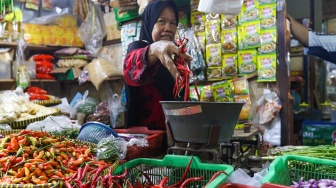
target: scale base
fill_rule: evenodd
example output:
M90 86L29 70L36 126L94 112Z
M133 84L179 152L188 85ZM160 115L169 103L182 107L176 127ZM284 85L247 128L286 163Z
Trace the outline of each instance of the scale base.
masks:
M204 148L204 146L196 146L198 147L193 146L192 148L188 142L188 146L180 146L176 145L168 148L167 153L170 154L174 154L185 155L189 156L190 155L199 156L201 160L205 161L209 161L213 163L218 163L220 162L219 157L219 153L218 149L212 149Z

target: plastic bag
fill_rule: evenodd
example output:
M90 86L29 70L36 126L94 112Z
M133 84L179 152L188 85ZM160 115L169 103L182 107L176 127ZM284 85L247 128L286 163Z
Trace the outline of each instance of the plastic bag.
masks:
M110 96L108 100L108 104L110 113L110 119L111 127L114 128L119 128L124 127L125 123L124 118L125 108L125 104L123 101L123 95L119 95L113 92L107 82L105 82L106 88L108 88L108 91Z
M76 129L80 130L80 126L77 124L73 124L69 118L65 116L50 116L45 119L44 120L35 122L28 125L26 129L31 130L39 131L54 132L61 132L65 130Z
M242 184L250 186L255 186L255 187L259 186L259 182L255 180L243 171L243 170L239 168L233 172L228 178L228 182Z
M85 91L84 95L83 95L82 99L81 99L77 101L76 102L72 110L72 113L77 115L78 124L83 124L87 115L96 111L96 108L99 102L93 98L89 97L88 96L88 91Z
M237 15L241 12L241 8L243 3L243 0L200 0L198 7L198 11L208 13L224 14L231 15Z
M97 158L100 160L108 161L113 162L119 159L123 159L126 157L127 147L126 142L124 139L120 138L104 138L98 142L97 147L98 152L97 153Z
M279 112L281 109L281 104L280 100L275 92L272 92L268 89L264 89L264 93L262 97L257 101L256 101L252 107L251 113L249 115L253 121L254 125L259 126L260 130L261 128L262 140L263 144L266 144L265 147L268 147L269 144L274 145L280 145L281 135L281 121L280 117Z
M20 38L18 41L18 45L16 55L17 61L16 59L17 66L16 64L17 70L16 81L16 85L23 88L24 89L30 86L30 78L28 73L27 68L25 64L25 54L26 44L23 38Z
M59 18L64 15L69 14L70 14L70 10L69 8L65 8L59 13L58 13L55 11L52 13L45 15L46 16L37 17L29 21L29 23L36 24L41 24L43 25L52 24L56 23Z
M83 96L82 100L77 101L76 105L75 103L75 108L77 109L77 113L81 113L85 115L92 113L96 111L96 108L98 104L98 101L96 99L89 97L88 96L88 91L86 91Z
M193 76L190 80L191 83L199 81L203 81L205 80L204 71L206 67L205 61L198 41L193 30L189 29L186 32L186 38L190 39L189 40L187 44L188 53L193 57L192 61L190 63L190 70L192 71L193 75Z
M94 5L93 3L89 3L89 11L85 21L83 21L78 31L78 35L84 43L86 50L93 54L97 56L97 55L103 44L103 40L106 35L106 31L105 24L104 22L100 5Z
M250 113L250 117L252 114L254 124L259 125L267 125L271 124L281 109L281 103L279 98L275 92L271 92L270 90L266 89L265 88L263 95L259 100L255 102L253 107L251 108L253 109L251 115Z

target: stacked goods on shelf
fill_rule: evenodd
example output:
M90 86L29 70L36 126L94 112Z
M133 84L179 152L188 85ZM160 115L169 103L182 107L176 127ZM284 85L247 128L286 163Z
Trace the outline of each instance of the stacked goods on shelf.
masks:
M82 71L83 67L85 67L93 57L92 57L90 52L81 49L76 47L68 47L70 48L65 48L58 50L54 53L54 56L58 59L56 64L57 66L51 73L56 75L56 79L59 80L73 80L77 78L78 78Z
M11 66L13 59L14 50L8 49L10 48L0 49L0 79L10 79L11 77Z
M56 78L50 74L54 67L54 63L52 62L54 59L54 57L50 55L46 54L38 54L31 57L30 60L31 61L35 62L36 72L36 78L39 79L49 79L53 80Z
M208 13L204 13L194 10L191 11L190 20L191 25L194 30L199 43L203 50L207 68L206 67L205 76L207 81L212 82L198 88L201 94L201 101L226 102L244 102L245 104L240 115L239 120L244 121L248 121L248 116L251 106L248 83L247 79L252 76L257 76L257 82L276 82L276 0L267 1L255 0L244 0L241 11L238 15L231 15ZM190 94L192 98L196 99L193 87Z
M192 11L190 20L191 24L200 43L204 46L205 52L205 56L207 67L207 81L216 81L228 79L232 79L233 77L254 74L258 75L258 82L274 82L276 73L276 18L276 1L271 1L247 0L243 3L241 13L235 16L231 15L203 13L196 11Z
M24 39L27 43L32 44L40 45L63 46L75 46L82 47L83 43L77 34L78 29L77 22L76 18L70 15L64 15L57 18L56 22L48 25L25 23L23 25Z

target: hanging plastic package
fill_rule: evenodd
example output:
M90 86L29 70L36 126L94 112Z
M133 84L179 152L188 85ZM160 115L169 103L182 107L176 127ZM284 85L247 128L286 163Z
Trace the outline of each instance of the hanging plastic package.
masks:
M208 13L222 14L231 15L237 15L241 12L241 8L243 3L243 0L200 0L198 7L198 11Z
M25 41L21 38L18 41L18 45L16 53L16 55L17 61L16 59L17 66L16 85L17 87L21 87L22 89L26 89L29 85L30 87L30 78L28 73L26 63L25 65L25 60L24 51L26 47Z
M93 55L97 56L98 53L102 47L103 43L103 40L106 35L106 30L104 21L100 5L93 4L91 1L88 3L88 7L89 11L86 18L82 23L79 28L78 32L78 36L80 37L84 44L87 51L91 52Z

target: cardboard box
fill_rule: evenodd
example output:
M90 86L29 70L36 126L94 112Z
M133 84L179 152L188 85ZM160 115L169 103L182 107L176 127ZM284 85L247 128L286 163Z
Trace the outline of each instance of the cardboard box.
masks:
M50 74L54 74L56 75L56 79L59 80L73 80L77 79L80 75L82 71L81 69L77 68L57 68L53 69L50 73Z
M121 29L120 31L117 27L117 21L116 21L114 12L110 12L105 14L104 15L104 19L107 35L107 39L105 40L111 40L120 39L121 37Z

